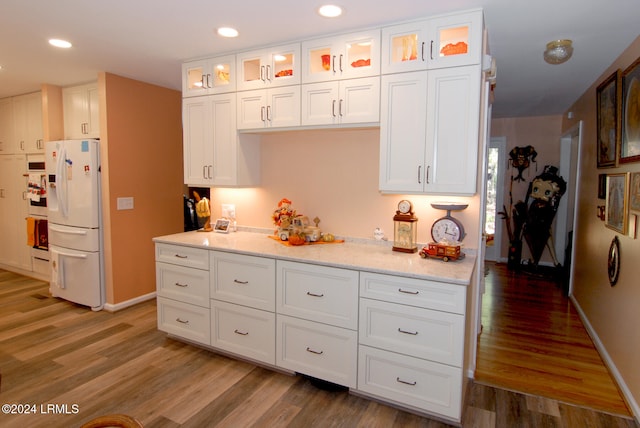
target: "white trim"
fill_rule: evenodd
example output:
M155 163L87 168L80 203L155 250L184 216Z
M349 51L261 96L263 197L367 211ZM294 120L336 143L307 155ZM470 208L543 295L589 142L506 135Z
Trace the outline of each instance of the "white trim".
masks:
M586 315L573 295L570 295L569 298L576 309L584 326L592 340L603 361L609 370L621 392L636 421L640 419L640 405L635 401L634 397L607 351L604 345L590 323Z
M115 312L146 301L156 298L156 293L155 291L145 295L139 296L129 300L115 304L107 303L104 306L104 310L111 312Z

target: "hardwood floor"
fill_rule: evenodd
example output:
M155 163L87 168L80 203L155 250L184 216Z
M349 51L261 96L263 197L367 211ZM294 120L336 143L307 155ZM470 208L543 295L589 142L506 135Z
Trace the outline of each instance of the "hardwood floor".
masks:
M483 299L482 332L479 338L476 381L516 391L543 396L615 414L629 416L629 411L618 389L595 348L574 307L565 295L558 281L554 281L552 276L510 271L505 264L487 263L489 273L485 278L485 294Z
M0 403L5 404L29 405L34 414L12 414L0 413L0 427L75 427L92 418L109 413L124 413L136 417L148 427L419 427L445 428L451 425L409 413L341 391L321 389L304 377L286 375L229 358L170 339L156 328L155 301L149 301L115 313L95 312L48 295L48 284L0 270ZM562 403L557 401L475 383L471 385L464 414L463 426L489 428L516 427L637 427L632 420Z

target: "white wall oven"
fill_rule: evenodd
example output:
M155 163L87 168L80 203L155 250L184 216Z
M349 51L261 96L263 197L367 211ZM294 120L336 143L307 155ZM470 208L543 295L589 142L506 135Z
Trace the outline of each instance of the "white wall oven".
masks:
M47 177L45 167L45 158L44 154L29 154L27 157L27 187L25 191L25 197L28 202L28 215L26 222L28 240L27 244L31 247L32 266L34 271L45 275L49 273L48 229L47 212Z

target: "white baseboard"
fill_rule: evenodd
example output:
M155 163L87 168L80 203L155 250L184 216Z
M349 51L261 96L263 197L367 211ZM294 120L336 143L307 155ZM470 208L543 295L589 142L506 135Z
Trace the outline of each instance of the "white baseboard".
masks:
M635 400L632 394L624 380L600 339L590 323L584 312L573 295L569 296L569 297L577 311L585 327L601 357L607 367L615 380L622 393L622 394L636 421L640 420L640 406Z
M116 304L106 303L104 306L104 310L111 312L115 312L137 304L149 300L156 298L156 291L122 302Z

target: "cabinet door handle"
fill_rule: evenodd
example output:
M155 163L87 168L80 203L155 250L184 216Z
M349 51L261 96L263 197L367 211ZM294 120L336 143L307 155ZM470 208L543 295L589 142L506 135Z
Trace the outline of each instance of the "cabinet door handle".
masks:
M433 60L433 46L434 42L432 39L430 42L430 59Z
M334 75L336 72L335 65L336 57L334 54L332 57L332 68Z
M418 184L419 184L423 183L421 181L421 165L419 165L418 168Z
M405 290L401 288L399 288L398 291L402 293L415 295L419 294L419 291L413 291Z
M318 351L314 350L309 347L308 348L307 346L306 351L314 354L319 355L323 354L323 351Z
M307 291L307 293L306 294L313 297L322 297L325 295L323 294L318 294Z
M405 334L412 335L418 335L418 333L417 331L413 332L401 329L402 328L398 328L398 332Z
M424 52L425 54L425 42L422 42L421 45L421 55L423 63L425 61L425 57Z
M342 118L343 115L342 110L343 101L341 98L339 101L339 114Z
M264 83L265 81L265 66L261 66L260 71L260 78Z
M236 279L234 279L233 283L245 285L249 283L249 281L243 281Z
M205 180L207 178L206 174L206 170L207 166L205 165L203 165L202 170L202 176Z
M339 70L342 72L343 72L343 68L342 64L343 54L340 54L339 66Z
M426 174L425 179L426 177L426 184L429 184L429 176L430 166L427 166Z
M176 286L185 288L188 287L188 284L182 284L178 282L177 282L173 285L177 285Z
M177 319L176 317L176 321L183 324L189 324L189 321L187 320L182 320L182 319L178 317Z
M270 83L272 79L271 74L271 67L272 66L268 65L266 67L266 80L270 81Z
M335 117L336 117L335 108L336 100L332 100L332 116Z
M265 122L265 107L263 107L265 106L261 107L261 121Z
M245 336L249 334L249 332L244 332L237 329L235 329L234 332L235 333L239 335L241 335Z
M402 380L398 376L396 380L399 383L401 383L412 386L414 386L418 383L415 381L411 382Z
M266 109L266 115L267 121L271 121L272 120L271 115L271 106L267 106Z
M202 73L201 80L201 88L205 88L207 84L205 81L205 79L207 75L203 74ZM195 86L197 86L196 84Z
M212 179L212 165L209 165L207 168L208 173L208 177L206 178L211 179Z
M177 258L183 259L187 259L189 257L185 255L175 254L174 256Z

